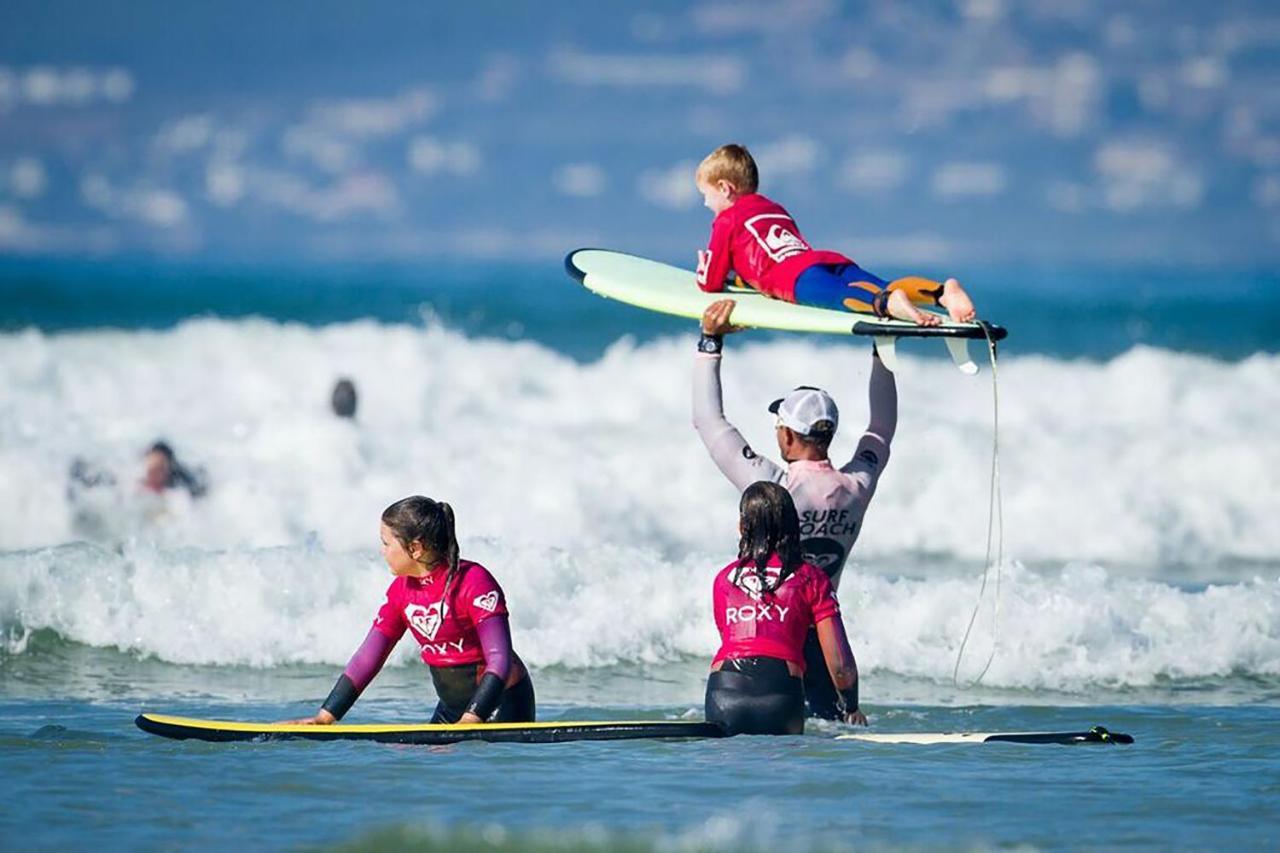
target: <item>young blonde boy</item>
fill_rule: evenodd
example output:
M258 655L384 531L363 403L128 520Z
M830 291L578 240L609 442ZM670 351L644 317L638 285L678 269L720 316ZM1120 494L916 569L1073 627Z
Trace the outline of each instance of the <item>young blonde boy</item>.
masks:
M730 270L765 295L789 302L895 318L931 327L942 322L936 314L919 310L915 304L944 306L953 322L971 322L977 314L968 295L953 277L942 283L914 276L888 281L871 274L840 253L813 249L804 239L791 215L781 206L758 193L758 168L746 147L730 143L715 150L703 160L696 171L696 183L707 207L715 213L708 247L699 253L697 284L704 292L723 292Z

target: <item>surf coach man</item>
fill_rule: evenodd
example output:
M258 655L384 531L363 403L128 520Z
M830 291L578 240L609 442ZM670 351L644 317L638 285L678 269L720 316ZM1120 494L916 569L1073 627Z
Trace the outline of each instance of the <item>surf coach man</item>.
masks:
M759 480L777 483L789 490L799 514L803 560L823 570L837 588L846 560L861 528L863 518L888 459L897 421L897 392L894 376L873 353L873 366L869 383L870 419L851 460L837 470L827 455L840 418L834 401L824 390L803 386L774 401L767 409L776 415L776 438L785 468L755 453L739 432L724 416L720 372L724 335L740 330L729 322L734 300L725 298L710 305L703 314L701 336L694 365L693 396L694 426L716 465L740 493ZM805 695L810 715L831 719L841 719L838 696L827 670L815 630L810 630L805 645Z

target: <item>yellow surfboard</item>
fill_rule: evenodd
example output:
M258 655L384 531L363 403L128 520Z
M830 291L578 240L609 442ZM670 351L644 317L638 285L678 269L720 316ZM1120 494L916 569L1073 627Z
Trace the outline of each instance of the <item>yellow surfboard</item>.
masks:
M158 714L143 713L136 717L135 724L145 732L168 738L224 742L288 739L317 740L364 740L384 743L442 745L471 741L532 743L669 738L717 738L725 736L724 730L712 723L689 721L562 721L521 723L460 724L388 724L384 723L316 725L208 720Z

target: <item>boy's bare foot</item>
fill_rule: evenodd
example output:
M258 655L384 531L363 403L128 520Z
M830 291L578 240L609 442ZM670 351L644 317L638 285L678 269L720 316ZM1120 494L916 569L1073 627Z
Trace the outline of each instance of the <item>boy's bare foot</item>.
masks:
M911 302L906 293L900 290L892 290L889 294L886 307L889 315L896 319L912 322L921 326L935 326L940 324L941 320L937 315L920 310Z
M956 322L970 322L976 318L976 311L967 293L955 278L948 278L943 284L943 292L939 299L939 303L947 309L952 320Z

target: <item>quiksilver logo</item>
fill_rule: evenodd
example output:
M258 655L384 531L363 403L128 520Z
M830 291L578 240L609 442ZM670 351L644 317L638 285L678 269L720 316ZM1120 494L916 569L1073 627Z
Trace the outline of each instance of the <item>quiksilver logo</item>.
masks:
M780 225L772 225L769 229L765 239L770 248L776 252L792 253L802 251L808 248L804 241L785 227Z
M787 215L779 213L767 213L752 217L744 222L745 227L765 250L773 261L780 262L794 255L810 249L809 245L796 233L794 221Z

